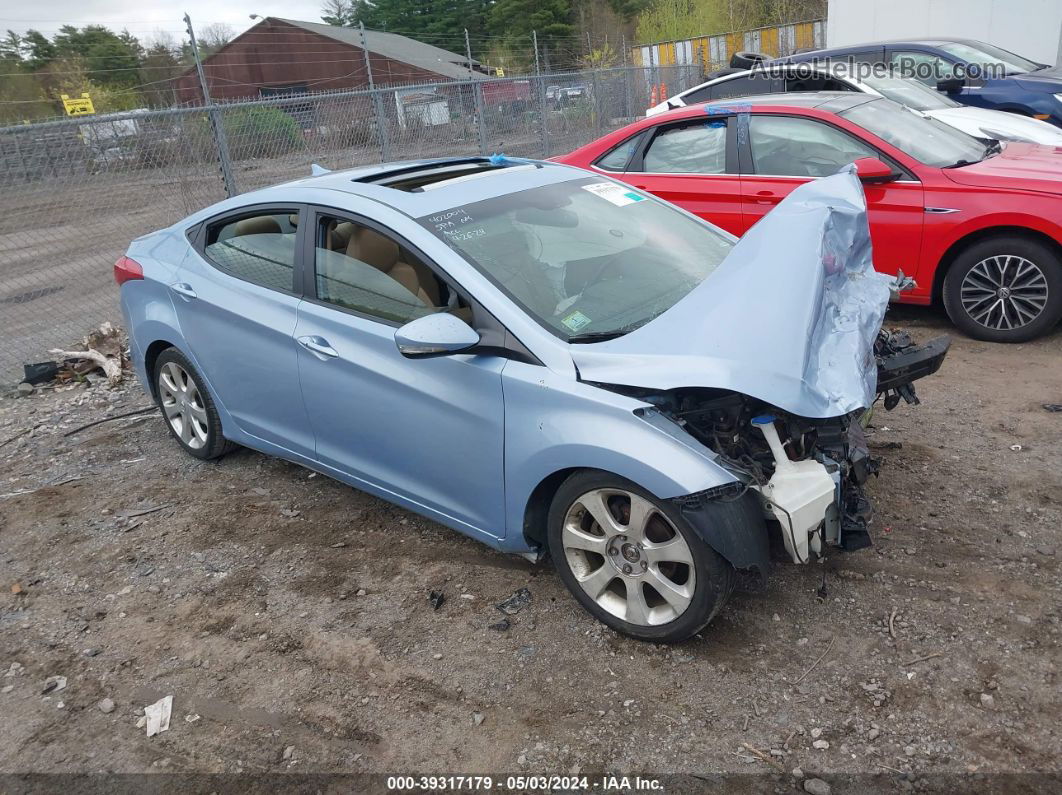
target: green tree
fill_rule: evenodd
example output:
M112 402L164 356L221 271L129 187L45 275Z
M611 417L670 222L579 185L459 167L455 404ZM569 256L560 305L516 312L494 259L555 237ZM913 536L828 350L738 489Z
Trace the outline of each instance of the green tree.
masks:
M172 80L181 74L185 68L175 54L175 48L171 43L157 42L146 50L140 64L141 94L146 104L157 107L171 104L175 99Z
M142 51L139 41L125 30L119 35L100 25L90 25L80 29L65 24L52 40L56 57L77 57L84 61L90 79L102 85L113 86L125 86L136 85Z
M10 64L21 65L23 60L23 49L22 38L12 30L8 30L6 35L0 42L0 59Z
M39 31L30 29L22 38L22 45L24 56L24 63L27 70L34 72L52 62L57 54L56 47Z
M533 32L537 32L539 44L547 53L558 53L562 41L575 35L575 28L571 21L572 11L569 0L497 0L490 9L488 15L488 30L494 35L530 40ZM554 67L568 65L560 63L555 55L551 61Z
M322 20L328 24L357 28L360 22L368 29L394 32L458 53L464 52L464 30L481 31L485 25L489 0L377 0L374 4L362 0L328 0L322 10ZM473 56L483 54L485 41L474 35L472 42Z

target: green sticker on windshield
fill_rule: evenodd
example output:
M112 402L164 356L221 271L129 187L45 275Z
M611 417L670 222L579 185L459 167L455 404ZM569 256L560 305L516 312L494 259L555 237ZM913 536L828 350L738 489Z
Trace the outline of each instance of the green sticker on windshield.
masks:
M572 331L575 332L583 328L591 322L591 319L581 312L577 310L562 320L562 323Z

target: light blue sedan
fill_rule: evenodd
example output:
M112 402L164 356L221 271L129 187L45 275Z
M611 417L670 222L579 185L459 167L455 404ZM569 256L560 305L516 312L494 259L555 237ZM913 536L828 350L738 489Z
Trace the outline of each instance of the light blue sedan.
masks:
M621 632L658 643L682 640L702 629L723 606L740 571L766 576L772 532L793 562L868 544L869 504L861 486L873 469L858 420L877 397L915 399L910 382L940 366L947 340L920 347L880 331L890 280L873 271L861 185L854 169L800 188L741 240L627 185L568 166L495 157L389 164L316 176L229 199L133 242L115 268L136 368L178 442L193 456L209 460L238 444L285 458L415 511L502 550L538 559L551 552L563 581L589 613Z

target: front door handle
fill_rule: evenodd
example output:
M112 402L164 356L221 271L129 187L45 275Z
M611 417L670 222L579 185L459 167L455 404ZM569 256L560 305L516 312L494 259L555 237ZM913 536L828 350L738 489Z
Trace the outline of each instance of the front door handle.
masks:
M756 192L756 203L761 204L773 204L777 200L774 191L762 190Z
M313 336L305 336L297 338L298 343L322 360L325 360L338 357L339 353L329 345L328 341L321 337L315 335Z
M197 299L197 294L189 284L185 283L175 283L170 286L171 290L180 295L186 300Z

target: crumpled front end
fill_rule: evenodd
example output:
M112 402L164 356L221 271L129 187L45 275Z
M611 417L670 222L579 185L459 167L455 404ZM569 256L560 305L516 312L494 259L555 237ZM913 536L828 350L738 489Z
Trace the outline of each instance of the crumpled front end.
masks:
M748 492L758 493L765 517L777 523L777 538L789 559L802 564L821 556L830 546L851 550L870 545L868 526L873 511L864 486L879 467L869 452L864 429L869 409L880 396L889 410L902 401L918 403L912 381L937 371L950 345L946 336L917 347L905 333L884 331L881 326L891 294L910 283L875 272L863 188L852 166L837 174L799 187L741 239L716 272L664 314L634 332L605 343L572 347L581 379L644 400L716 454L719 462L740 480L739 492L718 499L738 499ZM720 539L705 537L718 548Z
M666 312L640 328L613 341L572 347L574 361L584 381L657 389L701 386L731 390L752 396L805 417L835 417L872 404L875 395L876 365L874 347L895 280L874 270L863 188L851 166L838 174L801 185L744 236L712 275Z

